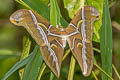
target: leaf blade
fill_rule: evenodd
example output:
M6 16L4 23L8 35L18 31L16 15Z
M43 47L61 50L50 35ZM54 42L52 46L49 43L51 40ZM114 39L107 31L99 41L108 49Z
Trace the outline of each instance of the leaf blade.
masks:
M34 53L36 54L32 56L31 61L30 59L27 65L26 65L24 74L23 75L23 80L36 80L37 78L37 76L39 72L39 70L42 64L43 60L39 50L39 48L36 53ZM27 76L27 77L26 78L26 76Z
M36 50L38 49L38 47L37 45L34 49L34 50L29 56L22 60L16 63L6 74L3 78L2 80L6 80L9 76L17 70L25 65L29 62L29 58L30 60Z
M103 22L101 30L101 42L100 46L101 48L101 52L102 66L103 70L109 74L111 77L112 75L112 31L111 22L110 15L109 11L108 0L104 0L104 4L103 15ZM108 77L104 74L102 72L102 77L101 75L102 79L103 80L108 80Z

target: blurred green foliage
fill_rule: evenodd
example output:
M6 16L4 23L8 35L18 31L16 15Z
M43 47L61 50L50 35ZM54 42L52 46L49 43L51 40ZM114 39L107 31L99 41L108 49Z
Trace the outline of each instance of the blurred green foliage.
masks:
M14 7L15 5L14 1L10 0L3 0L5 1L0 0L0 80L1 80L7 71L19 60L21 48L21 42L19 41L23 40L21 38L21 32L20 34L21 30L20 32L21 28L20 30L12 25L9 21L9 17L11 14L15 9ZM12 75L11 76L8 80L16 80L16 79L18 80L18 76L19 78L17 71Z
M0 18L5 18L6 17L7 18L10 14L14 8L14 5L12 4L14 4L12 0L4 0L4 4L2 0L0 0ZM7 5L7 6L6 7L6 5Z

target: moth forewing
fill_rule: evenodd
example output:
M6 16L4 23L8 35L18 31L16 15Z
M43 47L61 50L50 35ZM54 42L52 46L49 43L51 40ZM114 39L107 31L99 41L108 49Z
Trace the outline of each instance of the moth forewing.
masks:
M92 41L93 25L94 22L99 15L100 15L98 11L93 7L89 6L84 6L86 7L83 7L80 9L72 20L70 24L70 25L69 24L68 28L71 28L69 26L70 26L72 26L78 28L78 32L80 32L76 34L71 36L67 39L74 56L78 62L80 66L82 71L85 76L89 76L91 72L93 65L93 54ZM80 36L80 37L77 36L81 35Z
M11 15L10 20L12 23L17 25L18 26L24 26L31 35L36 42L40 47L40 50L44 60L46 63L55 74L58 78L60 74L61 61L62 62L63 49L58 43L58 42L53 39L51 40L52 39L48 37L48 31L50 24L49 22L40 16L36 13L31 11L32 10L21 9L23 10L19 10L15 12ZM56 46L58 47L55 47Z

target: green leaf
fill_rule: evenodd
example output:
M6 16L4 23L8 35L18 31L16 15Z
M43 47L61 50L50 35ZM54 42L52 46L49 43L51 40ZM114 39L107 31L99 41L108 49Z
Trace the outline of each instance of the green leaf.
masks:
M29 55L29 53L31 45L31 41L29 37L27 36L29 35L25 35L23 39L23 48L22 52L21 59L23 59Z
M25 71L23 75L23 80L36 80L39 72L39 70L41 66L43 61L42 57L40 53L40 52L39 48L35 54L34 52L34 54L29 61L25 68ZM26 76L27 76L27 77L26 78Z
M37 45L34 49L34 50L29 56L22 60L18 62L7 72L2 80L5 80L12 74L17 70L22 67L26 65L32 57L37 51L38 50L38 46Z
M22 54L20 60L24 59L25 58L29 55L31 45L31 41L28 35L24 35L23 42L23 47ZM20 79L22 80L23 75L24 71L24 68L23 68L19 70Z
M50 23L54 26L58 26L60 23L60 11L56 0L50 0L50 6L51 4L50 9Z
M43 17L49 21L50 21L50 17L49 12L50 14L49 8L47 7L48 6L43 3L39 1L41 0L22 0L35 11L41 15Z
M50 0L40 0L41 2L47 5L48 3L49 5Z
M100 46L101 48L101 52L102 66L103 70L109 74L111 77L112 75L112 30L111 21L109 9L108 0L104 0L103 16L103 20L102 24L103 22L101 29L101 42ZM108 80L108 77L106 75L102 73L102 80Z
M50 80L53 80L54 79L54 75L51 71Z
M63 0L64 4L64 6L68 11L69 16L72 20L74 16L77 12L83 5L84 4L84 0Z

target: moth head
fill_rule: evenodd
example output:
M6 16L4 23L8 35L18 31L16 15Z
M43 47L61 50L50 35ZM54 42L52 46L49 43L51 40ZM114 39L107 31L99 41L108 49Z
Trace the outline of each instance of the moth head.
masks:
M96 8L91 6L90 9L92 17L96 20L99 20L100 16L100 14L98 10Z
M28 10L24 9L20 10L19 10L13 13L10 17L10 21L14 24L18 26L24 26L24 25L27 20L27 16L29 15Z

